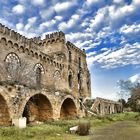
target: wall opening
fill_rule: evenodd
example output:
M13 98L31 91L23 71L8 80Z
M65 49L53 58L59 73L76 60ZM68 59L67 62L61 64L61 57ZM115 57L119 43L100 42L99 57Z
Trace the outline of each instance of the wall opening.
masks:
M25 106L23 113L23 117L26 117L27 119L27 123L36 122L34 121L39 121L43 122L49 120L51 120L53 118L53 114L52 107L50 102L47 98L47 97L41 94L37 94L33 96L28 100L28 101Z
M61 119L71 119L76 117L77 115L77 110L75 104L73 100L69 98L65 99L65 100L62 105L61 107L60 116Z
M101 105L99 103L98 108L99 115L101 112Z
M71 71L68 77L68 79L69 87L72 88L72 74Z
M12 124L11 123L10 117L7 104L5 100L1 94L0 96L0 124L1 126L5 125L4 126Z

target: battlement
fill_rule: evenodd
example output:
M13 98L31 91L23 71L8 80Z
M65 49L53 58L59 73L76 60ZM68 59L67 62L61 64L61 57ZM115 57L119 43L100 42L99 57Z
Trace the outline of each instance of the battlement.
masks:
M66 45L71 48L77 51L83 55L86 56L85 50L84 49L82 50L77 47L72 43L69 41L67 41Z
M56 32L49 34L47 34L45 40L47 44L58 43L56 42L61 42L65 43L65 34L61 31L57 32Z
M13 30L8 28L8 27L5 26L0 23L0 34L3 36L9 37L13 40L14 40L20 43L24 43L26 45L32 44L36 44L36 45L40 43L41 41L41 37L35 37L30 39L24 36Z

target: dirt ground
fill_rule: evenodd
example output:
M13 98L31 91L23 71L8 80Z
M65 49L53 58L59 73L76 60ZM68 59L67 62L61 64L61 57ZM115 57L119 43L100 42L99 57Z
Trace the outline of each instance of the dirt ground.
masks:
M137 123L133 121L124 121L120 122L114 123L103 128L104 127L96 129L95 128L95 132L94 130L93 135L91 139L92 140L140 140L140 124Z

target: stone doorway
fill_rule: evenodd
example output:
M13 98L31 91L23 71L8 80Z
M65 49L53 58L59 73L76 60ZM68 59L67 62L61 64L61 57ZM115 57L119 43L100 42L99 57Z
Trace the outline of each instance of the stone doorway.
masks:
M71 119L76 117L77 115L77 111L74 101L70 98L66 98L68 99L65 99L61 107L60 116L61 119Z
M27 118L27 123L35 122L38 121L43 122L49 120L51 120L53 117L53 112L52 107L50 102L45 95L39 94L35 94L37 95L32 96L28 101L25 106L23 114L24 115L22 116Z
M11 124L10 117L7 104L5 100L1 94L0 96L0 124L1 126L5 125L3 126L8 125L10 125Z

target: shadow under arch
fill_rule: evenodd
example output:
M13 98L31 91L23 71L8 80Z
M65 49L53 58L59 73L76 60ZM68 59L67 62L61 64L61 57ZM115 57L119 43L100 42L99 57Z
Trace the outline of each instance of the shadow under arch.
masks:
M68 97L68 98L65 99L62 103L60 111L60 119L71 119L76 118L77 114L77 109L75 103L73 99Z
M8 105L4 97L0 94L0 126L6 126L11 124L11 120L10 116L9 109Z
M53 116L53 111L52 106L49 100L45 95L41 94L36 94L31 97L29 99L26 103L22 116L27 118L27 123L38 121L39 121L43 122L48 120L52 120Z

